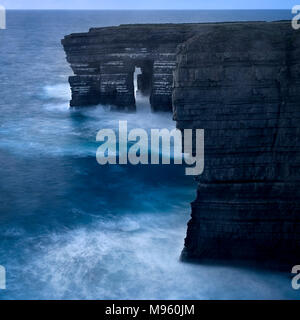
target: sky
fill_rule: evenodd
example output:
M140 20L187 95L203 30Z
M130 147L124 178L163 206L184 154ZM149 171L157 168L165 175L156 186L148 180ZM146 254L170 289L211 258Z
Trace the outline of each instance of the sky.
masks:
M296 4L294 0L253 0L249 1L237 0L162 0L126 0L49 0L0 0L0 5L3 5L7 9L291 9Z

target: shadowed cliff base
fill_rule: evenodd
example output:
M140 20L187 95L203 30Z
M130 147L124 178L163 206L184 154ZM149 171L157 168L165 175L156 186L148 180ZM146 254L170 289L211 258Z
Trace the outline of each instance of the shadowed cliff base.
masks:
M103 103L113 104L121 108L135 109L133 75L135 68L149 60L150 71L145 79L151 79L151 89L150 98L152 110L173 110L174 119L181 130L185 128L205 129L205 171L198 179L197 199L192 203L192 218L189 222L184 252L185 259L200 259L250 260L259 262L274 261L276 266L298 264L300 244L300 144L299 140L300 116L300 32L292 29L290 21L276 22L146 25L125 25L118 27L92 29L87 33L69 35L62 41L75 76L70 78L72 93L71 105L85 105Z

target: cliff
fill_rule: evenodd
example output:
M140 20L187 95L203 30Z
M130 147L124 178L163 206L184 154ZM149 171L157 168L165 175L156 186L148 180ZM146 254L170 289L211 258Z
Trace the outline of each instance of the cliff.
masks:
M292 29L289 22L277 23L233 24L212 26L181 45L177 58L178 66L175 73L173 99L175 118L178 128L182 129L188 127L205 129L205 171L198 179L197 199L192 203L192 218L188 225L188 229L183 258L198 258L246 259L296 264L299 259L300 245L300 52L300 32Z
M91 29L88 33L67 35L62 42L75 75L70 78L72 93L71 106L107 103L122 108L134 109L133 74L136 67L142 68L142 74L138 80L140 88L150 91L150 99L153 110L172 110L179 129L190 128L205 129L205 171L198 179L197 199L192 203L192 218L189 223L182 258L187 259L249 259L253 261L275 261L281 263L298 264L300 248L300 144L299 140L300 126L300 32L292 29L290 22L257 23L238 23L162 25L126 25L118 27Z
M84 106L102 104L108 104L119 109L135 109L135 103L133 77L135 68L141 68L142 73L138 79L139 89L150 92L150 100L153 111L172 111L172 101L173 75L176 65L177 49L179 44L183 43L211 25L203 24L146 24L142 25L121 25L117 27L92 28L86 33L76 33L65 36L62 43L74 75L69 78L72 94L71 106Z
M142 74L139 79L140 86L145 90L150 92L151 105L153 110L172 111L172 94L173 74L176 64L176 50L178 45L193 36L200 27L196 24L179 25L173 24L156 25L122 25L118 27L98 28L92 28L88 33L72 34L65 37L62 41L68 60L75 75L69 79L72 91L71 106L78 106L95 105L100 103L114 105L121 109L127 108L135 110L135 104L133 80L133 75L136 67L141 68Z

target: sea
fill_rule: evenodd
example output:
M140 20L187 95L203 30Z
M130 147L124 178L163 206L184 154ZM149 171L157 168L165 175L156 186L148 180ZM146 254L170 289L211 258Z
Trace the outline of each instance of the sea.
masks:
M284 20L293 18L289 10L176 11L7 11L7 28L0 31L0 264L6 269L6 290L0 290L0 299L300 299L300 292L291 288L291 274L259 269L248 266L221 265L217 263L209 265L185 263L179 260L190 215L190 204L196 197L196 183L192 177L185 175L184 167L179 165L99 165L96 160L96 151L99 145L96 141L97 132L104 128L117 129L119 120L127 120L129 129L138 127L148 130L152 128L176 128L171 113L152 113L149 105L138 108L136 113L112 111L106 106L69 108L70 92L68 77L72 74L60 41L67 34L87 31L92 27L99 27L138 23L192 23L203 22Z

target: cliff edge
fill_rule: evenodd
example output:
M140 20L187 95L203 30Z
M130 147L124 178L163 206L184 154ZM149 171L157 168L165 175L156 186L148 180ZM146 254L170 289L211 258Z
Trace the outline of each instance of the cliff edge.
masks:
M180 46L175 74L173 96L174 113L178 128L205 128L205 171L198 179L197 199L192 203L192 218L189 223L183 254L183 259L249 259L253 261L275 261L280 264L298 264L300 253L300 49L300 31L293 30L289 22L214 25L200 33Z

